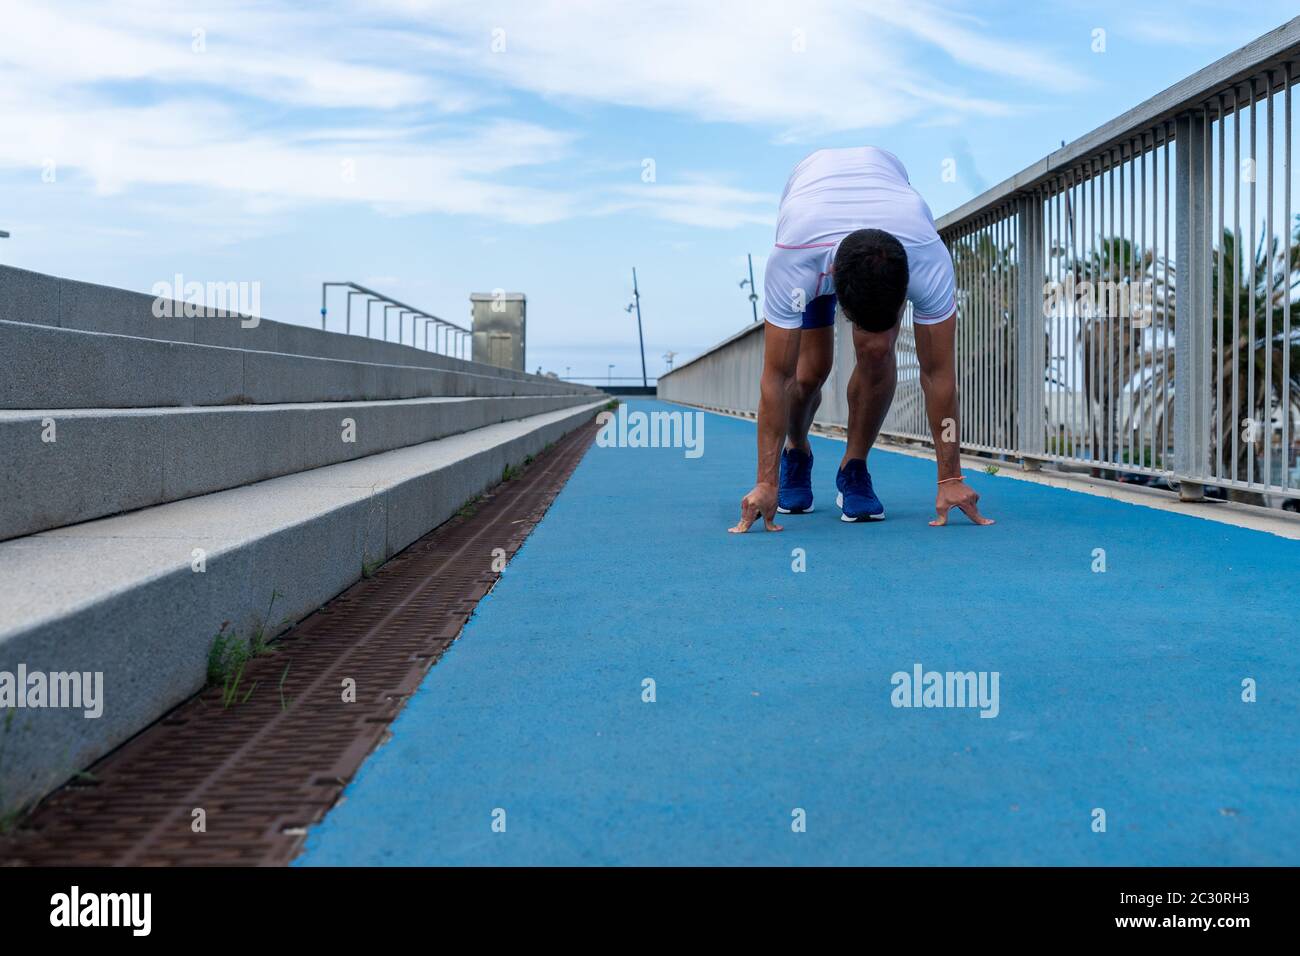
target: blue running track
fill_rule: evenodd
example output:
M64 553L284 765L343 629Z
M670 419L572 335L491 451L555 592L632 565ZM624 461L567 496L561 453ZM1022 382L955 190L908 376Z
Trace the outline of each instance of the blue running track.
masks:
M703 457L688 460L682 449L592 448L550 511L392 727L394 737L366 762L340 803L310 835L299 864L1081 864L1085 865L1300 864L1300 542L1009 478L967 472L995 526L976 529L955 512L951 527L932 529L934 465L876 450L869 463L889 519L879 524L843 524L834 505L834 472L844 445L814 437L816 512L784 517L784 533L726 534L754 475L754 424L707 414ZM891 676L919 664L926 670L999 672L999 714L989 720L971 708L895 708ZM1257 682L1257 702L1241 700L1246 677ZM655 681L656 702L642 702L645 678ZM792 571L796 547L806 554L806 572ZM1106 572L1092 571L1097 548L1105 550ZM1092 829L1097 807L1105 811L1105 833ZM505 811L505 833L491 828L497 809ZM633 401L634 411L676 407Z

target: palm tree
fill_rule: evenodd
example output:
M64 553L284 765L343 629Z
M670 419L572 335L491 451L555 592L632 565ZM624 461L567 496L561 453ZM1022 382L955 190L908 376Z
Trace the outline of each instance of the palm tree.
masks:
M1300 216L1296 219L1289 248L1265 226L1249 261L1234 232L1224 230L1219 252L1212 259L1213 286L1216 305L1214 344L1211 360L1211 379L1215 398L1212 458L1225 477L1270 482L1273 476L1261 473L1265 447L1272 445L1275 413L1288 423L1283 435L1293 437L1300 422L1300 297L1297 293L1297 277L1300 272ZM1231 497L1248 500L1260 499L1256 493L1235 491ZM1280 449L1284 466L1289 462L1290 448ZM1289 390L1289 400L1287 408L1279 408ZM1290 337L1286 336L1286 318L1289 311Z
M1265 225L1250 260L1232 230L1223 231L1219 247L1210 254L1212 312L1206 319L1211 322L1210 382L1212 402L1211 460L1222 477L1269 481L1271 476L1262 474L1263 448L1273 440L1275 414L1289 420L1284 436L1292 437L1300 430L1300 293L1296 292L1300 269L1300 220L1298 216L1289 250ZM1176 328L1173 263L1163 258L1158 265L1149 254L1135 253L1144 273L1157 283L1158 293L1153 328L1162 333L1148 338L1137 361L1139 381L1134 384L1131 406L1122 413L1132 420L1142 416L1160 424L1159 434L1168 435L1174 412L1175 360L1169 336ZM1235 500L1263 503L1263 495L1242 489L1230 489L1228 495ZM1106 396L1102 406L1118 403L1121 385L1099 389ZM1288 409L1278 408L1290 381ZM1288 340L1284 320L1289 298L1290 330ZM1284 465L1289 462L1290 448L1279 449Z

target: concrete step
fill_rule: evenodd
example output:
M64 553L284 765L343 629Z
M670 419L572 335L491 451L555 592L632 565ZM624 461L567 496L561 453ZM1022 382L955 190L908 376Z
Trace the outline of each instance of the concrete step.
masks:
M306 615L359 579L366 564L390 557L450 517L465 502L499 480L506 465L516 466L593 417L603 403L593 402L480 428L455 436L109 518L0 543L0 673L102 672L103 714L86 718L83 708L17 708L11 721L0 723L0 814L36 799L136 733L204 685L208 651L223 622L229 621L241 637L264 623L273 634ZM269 623L262 621L273 591L279 591Z
M592 389L538 376L506 376L472 363L457 363L474 370L449 368L455 360L429 355L430 366L381 364L169 341L0 320L0 409L112 408L404 399L435 396L592 395Z
M339 402L146 409L0 410L0 484L7 492L0 500L0 540L334 464L517 419L588 403L589 396L564 395L474 398L430 398L372 402Z
M541 376L434 354L413 345L343 334L340 319L331 327L334 331L254 317L186 317L177 302L170 317L155 317L153 295L58 277L0 265L0 321L6 321L175 342L361 362L436 368L531 381L555 381ZM598 390L584 385L572 387L596 395ZM410 322L406 322L406 337L410 338Z

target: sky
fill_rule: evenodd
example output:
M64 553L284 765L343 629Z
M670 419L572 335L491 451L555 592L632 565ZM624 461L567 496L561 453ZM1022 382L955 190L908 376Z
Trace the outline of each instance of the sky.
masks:
M528 297L527 366L574 376L640 375L636 321L627 311L637 267L649 375L691 357L752 321L746 256L752 254L759 289L782 188L793 165L816 148L872 144L894 151L937 216L1287 20L1293 3L1251 0L1230 7L1200 0L1007 2L999 0L743 0L534 0L186 3L0 0L0 231L0 264L144 291L181 273L186 281L256 283L264 317L319 327L321 282L351 280L466 326L471 292L520 291ZM341 329L342 298L331 304L330 328Z

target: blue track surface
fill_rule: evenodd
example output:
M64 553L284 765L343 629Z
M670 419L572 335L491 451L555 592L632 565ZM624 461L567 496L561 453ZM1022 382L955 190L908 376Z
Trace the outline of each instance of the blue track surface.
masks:
M879 525L842 524L835 509L833 480L843 444L814 438L816 513L785 518L786 532L727 535L754 468L754 424L709 414L703 456L689 461L681 449L593 448L467 627L393 725L394 738L366 762L341 803L310 835L300 864L1300 864L1300 542L1007 478L967 473L996 526L976 529L958 515L949 528L931 529L934 464L876 450L869 464L890 518ZM975 709L894 708L890 676L918 664L937 671L998 671L1000 714L984 720ZM1258 703L1243 703L1241 681L1258 681ZM793 548L806 551L807 572L791 571ZM642 702L642 680L656 681L657 702ZM494 809L506 810L506 833L491 831ZM1093 808L1106 812L1106 833L1092 832ZM1105 548L1107 572L1092 572L1095 548ZM806 832L791 831L795 808L806 812ZM634 410L671 407L634 401Z

